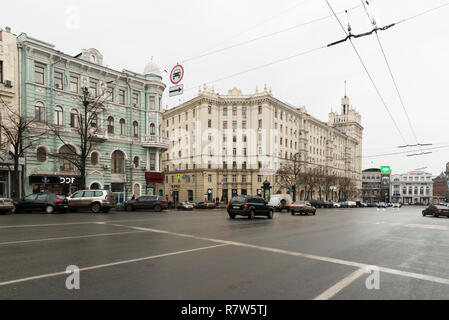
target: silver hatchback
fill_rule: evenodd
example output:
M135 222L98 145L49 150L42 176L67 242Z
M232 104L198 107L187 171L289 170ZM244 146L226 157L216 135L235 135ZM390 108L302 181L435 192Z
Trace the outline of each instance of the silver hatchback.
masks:
M101 211L107 213L110 209L115 207L117 202L116 198L113 192L109 190L80 190L67 197L70 212L82 209L91 211L94 213L98 213Z

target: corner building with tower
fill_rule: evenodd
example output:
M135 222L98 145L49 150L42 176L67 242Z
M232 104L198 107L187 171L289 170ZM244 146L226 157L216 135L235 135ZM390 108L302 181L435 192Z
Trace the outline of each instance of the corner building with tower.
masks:
M363 129L360 115L350 104L349 98L345 95L341 100L341 112L330 112L328 122L321 121L309 114L305 107L295 107L274 97L271 91L265 87L263 91L245 95L238 88L230 89L226 95L217 93L205 86L200 89L196 97L163 113L162 134L168 141L168 149L163 158L163 166L165 173L165 193L173 201L220 201L227 202L235 195L262 195L262 185L267 180L272 187L271 193L286 193L291 192L278 182L276 174L282 163L298 154L302 166L301 171L350 179L357 186L357 190L361 190L362 141ZM340 187L336 182L329 194L324 195L320 185L310 189L301 181L296 181L296 199L326 198L338 200Z

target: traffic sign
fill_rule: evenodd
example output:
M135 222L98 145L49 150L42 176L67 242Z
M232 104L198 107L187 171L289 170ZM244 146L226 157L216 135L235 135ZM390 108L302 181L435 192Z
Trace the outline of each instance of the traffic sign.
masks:
M183 84L180 85L174 86L173 86L169 88L169 95L170 97L183 94Z
M170 77L170 81L175 85L177 85L182 79L184 75L184 70L182 66L178 64L171 70Z
M292 185L296 185L296 180L292 180Z
M179 191L179 185L174 184L173 186L172 184L173 190L174 191Z
M178 180L179 179L181 178L181 174L177 174L176 176Z

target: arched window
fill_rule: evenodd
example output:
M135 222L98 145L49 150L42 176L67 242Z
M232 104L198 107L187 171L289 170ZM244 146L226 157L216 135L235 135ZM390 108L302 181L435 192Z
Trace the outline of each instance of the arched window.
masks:
M117 150L112 153L112 164L111 162L112 169L112 173L124 173L124 161L125 159L123 151Z
M78 128L79 124L79 114L77 110L76 109L72 109L70 115L70 127L74 128Z
M120 119L120 134L122 135L126 135L126 129L125 124L126 124L124 119Z
M98 165L99 161L99 157L97 152L92 152L91 155L91 164L94 165Z
M100 186L99 183L92 183L90 187L90 190L98 190L102 188Z
M151 123L150 126L150 135L155 135L155 127L154 123Z
M139 168L140 164L139 166L140 160L138 156L135 156L133 160L134 168Z
M133 193L133 194L135 197L136 198L140 197L141 193L140 192L140 185L138 184L134 184Z
M43 103L39 101L40 102L36 102L35 107L35 120L41 122L45 122L45 107Z
M45 162L47 159L47 151L45 147L39 147L37 150L37 160L41 163Z
M133 136L137 138L138 136L138 123L139 122L135 121L133 123Z
M76 148L70 145L65 145L60 148L59 153L60 162L61 164L60 171L74 171L75 167L73 163L77 157Z
M114 118L111 116L109 116L107 120L108 122L108 133L113 134L114 134Z
M63 108L59 105L55 107L55 118L54 120L56 125L61 126L63 125Z

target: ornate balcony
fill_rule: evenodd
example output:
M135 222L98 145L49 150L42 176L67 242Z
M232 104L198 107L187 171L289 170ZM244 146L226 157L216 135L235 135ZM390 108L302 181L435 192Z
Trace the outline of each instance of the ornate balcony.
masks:
M150 136L143 136L141 142L142 140L142 146L145 147L159 148L160 149L167 150L169 142L168 143L168 138L160 136L152 135L148 135Z
M89 136L91 140L99 142L104 142L109 139L107 130L103 128L99 128L93 127L89 129Z

